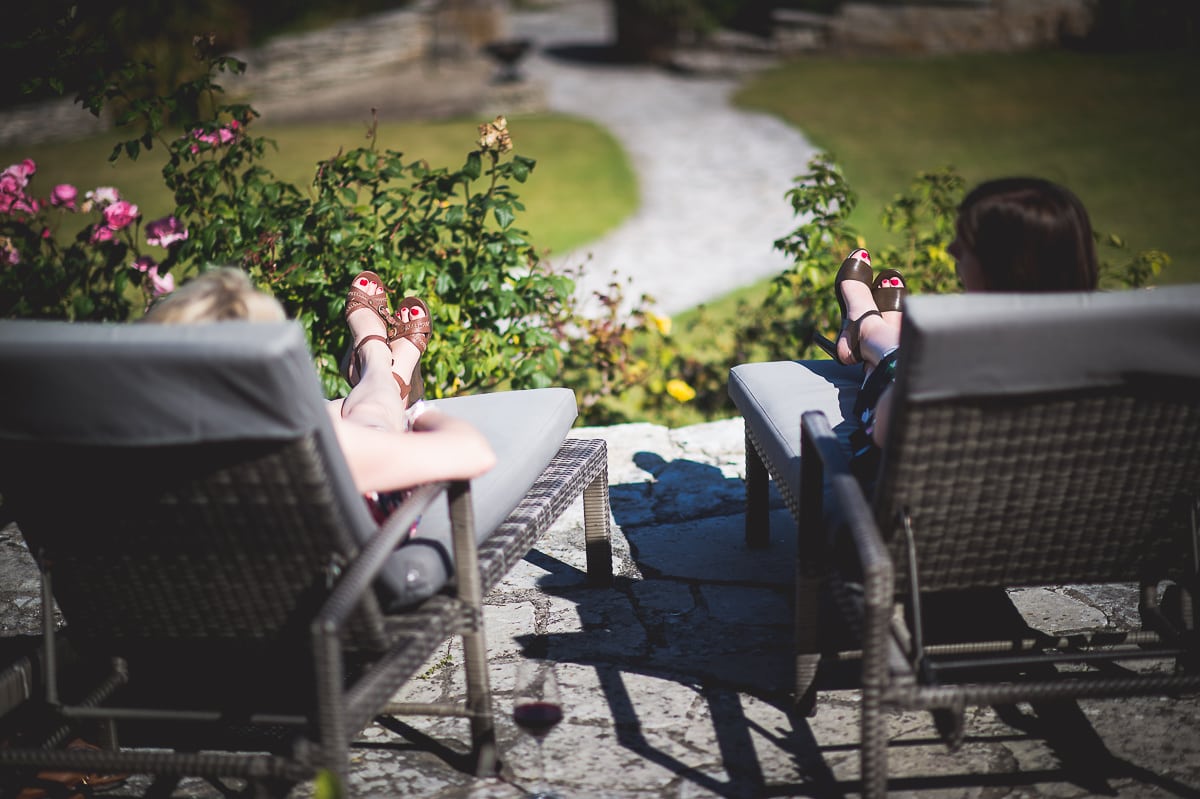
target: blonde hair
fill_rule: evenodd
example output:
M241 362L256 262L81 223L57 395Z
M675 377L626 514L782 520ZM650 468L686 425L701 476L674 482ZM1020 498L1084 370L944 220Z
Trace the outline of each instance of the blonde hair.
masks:
M153 304L143 317L143 321L166 324L180 324L236 320L259 321L281 321L287 318L282 305L273 297L255 287L245 272L235 267L218 267L198 275Z

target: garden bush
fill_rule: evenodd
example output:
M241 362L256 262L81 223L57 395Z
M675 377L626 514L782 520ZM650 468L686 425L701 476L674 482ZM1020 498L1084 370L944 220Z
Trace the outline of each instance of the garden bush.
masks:
M611 418L650 419L673 426L728 417L737 413L727 395L728 368L743 362L827 357L811 342L814 331L833 338L841 323L832 283L843 258L856 247L868 247L875 265L901 269L911 290L918 293L947 293L962 289L947 248L954 237L954 222L958 205L965 193L965 181L952 166L917 174L909 187L884 207L883 226L901 243L873 249L848 222L858 200L832 154L819 152L808 164L808 171L796 177L787 197L800 224L773 244L792 259L792 265L772 279L761 304L739 301L734 312L719 317L710 309L701 308L686 325L640 327L624 357L639 384L622 397L605 397ZM1096 232L1101 262L1101 288L1146 287L1171 259L1158 249L1131 253L1119 235Z
M94 112L116 104L123 137L110 156L136 158L148 148L162 147L168 154L162 177L174 195L175 212L143 228L137 205L107 186L83 194L71 186L48 187L49 199L38 199L31 191L37 165L17 164L4 173L6 195L13 198L0 219L0 247L9 266L0 272L0 315L122 321L138 318L149 300L172 289L175 280L213 265L234 264L244 268L258 285L272 292L305 328L327 395L345 393L337 361L350 342L341 314L350 277L370 268L401 294L421 295L435 310L437 328L422 364L431 397L502 387L541 387L556 381L565 362L588 350L571 346L571 339L589 340L594 323L577 315L571 276L548 269L515 221L523 208L514 186L528 180L535 163L515 153L505 118L483 124L460 169L432 168L424 161L381 147L373 128L364 147L335 153L317 165L312 185L303 189L278 179L261 162L272 141L253 133L257 114L251 106L226 103L216 76L245 69L239 61L211 53L211 40L199 36L194 43L203 71L166 94L144 95L150 65L131 63L97 81L79 99ZM57 241L63 214L84 212L97 217L70 242ZM204 108L212 110L178 131L171 120Z

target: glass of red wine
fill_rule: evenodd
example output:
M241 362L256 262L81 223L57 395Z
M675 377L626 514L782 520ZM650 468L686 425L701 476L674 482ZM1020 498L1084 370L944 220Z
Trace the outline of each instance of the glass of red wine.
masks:
M563 713L559 687L553 663L545 660L531 659L519 663L514 694L513 719L518 727L533 738L537 745L538 758L537 769L537 787L527 795L527 799L561 799L545 787L544 759L542 745L546 736L563 719Z

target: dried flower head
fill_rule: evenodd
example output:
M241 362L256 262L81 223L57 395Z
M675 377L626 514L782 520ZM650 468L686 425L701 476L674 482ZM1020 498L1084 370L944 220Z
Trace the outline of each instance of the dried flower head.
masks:
M478 129L480 136L478 143L482 150L500 153L510 152L513 148L511 137L507 129L507 122L505 116L499 115L491 122L480 125Z

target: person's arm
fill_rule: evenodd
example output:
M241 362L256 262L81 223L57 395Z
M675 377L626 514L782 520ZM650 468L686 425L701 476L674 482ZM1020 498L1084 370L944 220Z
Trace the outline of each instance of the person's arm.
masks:
M483 474L495 465L496 458L485 437L469 423L428 408L415 420L412 432L390 432L347 422L339 416L334 416L334 427L340 445L358 489L363 492L400 490L433 481L455 479L469 479Z

